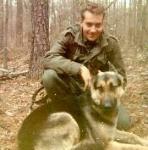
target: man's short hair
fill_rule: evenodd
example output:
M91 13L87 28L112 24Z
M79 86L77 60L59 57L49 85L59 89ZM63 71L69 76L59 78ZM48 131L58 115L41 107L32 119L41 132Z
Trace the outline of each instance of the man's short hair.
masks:
M93 14L98 15L102 14L104 18L105 14L105 9L103 5L99 3L99 4L92 2L88 2L85 6L81 11L81 18L83 21L85 16L84 15L86 11L91 12Z

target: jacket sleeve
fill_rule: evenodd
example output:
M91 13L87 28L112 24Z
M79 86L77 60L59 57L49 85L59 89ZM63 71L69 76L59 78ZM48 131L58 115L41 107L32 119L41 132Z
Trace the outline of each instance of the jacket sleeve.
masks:
M54 44L50 50L50 51L47 52L44 58L43 63L44 69L51 69L55 70L58 74L64 74L73 75L77 75L79 72L81 64L73 61L65 57L65 55L69 48L69 44L71 43L74 38L72 34L71 33L67 33L67 35L64 31L60 36L59 38Z
M127 81L127 80L124 64L123 59L121 55L121 51L117 40L113 38L111 38L110 45L111 43L111 48L108 54L108 59L112 65L116 68L117 72L123 76L125 85L126 85Z

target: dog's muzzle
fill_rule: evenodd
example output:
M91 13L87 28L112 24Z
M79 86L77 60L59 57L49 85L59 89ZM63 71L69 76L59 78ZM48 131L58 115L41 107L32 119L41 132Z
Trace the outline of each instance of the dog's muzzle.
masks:
M104 111L105 112L109 112L114 111L117 107L117 99L113 98L106 97L101 103L101 106Z
M117 105L117 99L115 98L109 99L111 98L106 98L102 100L100 104L98 104L95 102L93 102L93 106L102 110L105 112L110 112L115 110L115 108L116 110L118 106Z

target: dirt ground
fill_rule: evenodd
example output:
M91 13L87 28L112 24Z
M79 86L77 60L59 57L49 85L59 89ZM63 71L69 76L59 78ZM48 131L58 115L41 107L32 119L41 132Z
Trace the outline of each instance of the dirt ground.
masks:
M33 81L24 76L19 76L19 77L7 80L0 80L0 150L16 150L16 136L22 122L29 112L29 108L31 101L31 97L33 93L40 85L39 81ZM134 123L130 131L137 134L141 136L148 136L148 79L148 63L143 55L139 54L138 50L132 49L129 53L123 52L124 59L126 67L127 73L128 82L125 95L122 100L127 108ZM13 70L15 69L20 71L28 69L27 61L28 62L29 55L23 53L17 50L13 50L14 53L10 52L9 59L9 68Z

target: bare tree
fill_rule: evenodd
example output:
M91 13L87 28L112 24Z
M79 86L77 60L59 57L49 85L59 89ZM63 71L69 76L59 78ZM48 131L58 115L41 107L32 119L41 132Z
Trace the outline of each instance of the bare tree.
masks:
M31 0L31 12L32 12L31 16L32 20L32 38L31 49L30 66L30 77L33 78L39 78L42 70L42 58L47 50L49 50L49 29L48 12L48 0Z
M107 8L106 13L107 13L105 21L107 22L105 28L112 34L118 37L122 42L123 45L125 42L130 45L132 44L141 48L144 45L146 45L148 37L147 31L148 25L147 20L147 9L148 11L147 4L147 0L118 0L89 0L94 2L101 3ZM31 0L0 0L0 47L1 49L4 42L6 46L9 41L9 45L13 46L14 42L16 47L21 47L24 43L25 48L28 48L31 40L30 36L31 32L31 8L30 4ZM68 26L77 23L79 20L80 13L80 9L86 4L88 0L48 0L50 8L49 14L50 14L49 22L49 26L50 42L52 43L59 33ZM2 8L6 5L5 9ZM7 34L9 36L7 39ZM35 2L36 3L39 1Z
M142 40L141 42L142 38L142 0L138 0L137 7L137 32L136 36L137 42L139 47L141 47Z
M0 51L3 47L4 42L3 44L4 36L4 32L3 34L4 30L4 16L3 18L4 14L3 4L4 6L3 1L4 0L0 0L0 11L1 9L0 14Z
M142 43L143 45L147 45L148 41L148 0L146 0L146 2L143 9L142 16L142 31L143 39Z
M17 0L17 9L16 24L16 46L18 47L22 47L23 45L23 5L22 0Z
M124 0L124 5L123 10L124 8L123 15L123 25L125 28L123 32L124 32L124 38L125 42L126 42L125 38L126 40L126 35L127 31L126 33L127 26L126 25L127 21L126 23L127 19L126 21L127 16L126 18L127 14L127 10L126 3L127 5L126 0Z
M23 13L23 44L24 44L23 48L25 48L30 49L31 41L31 31L32 33L31 24L31 5L29 1L30 0L25 0L27 1L22 1L24 2L23 9L24 10Z
M10 11L9 16L9 43L10 41L9 45L11 45L13 40L13 27L14 29L13 24L13 9L12 0L10 0L9 3L9 13Z
M131 17L132 19L132 0L130 0L129 4L128 17L128 44L131 44L132 42L132 22Z
M5 13L5 39L4 46L7 47L8 45L8 27L9 13L9 0L6 0Z

